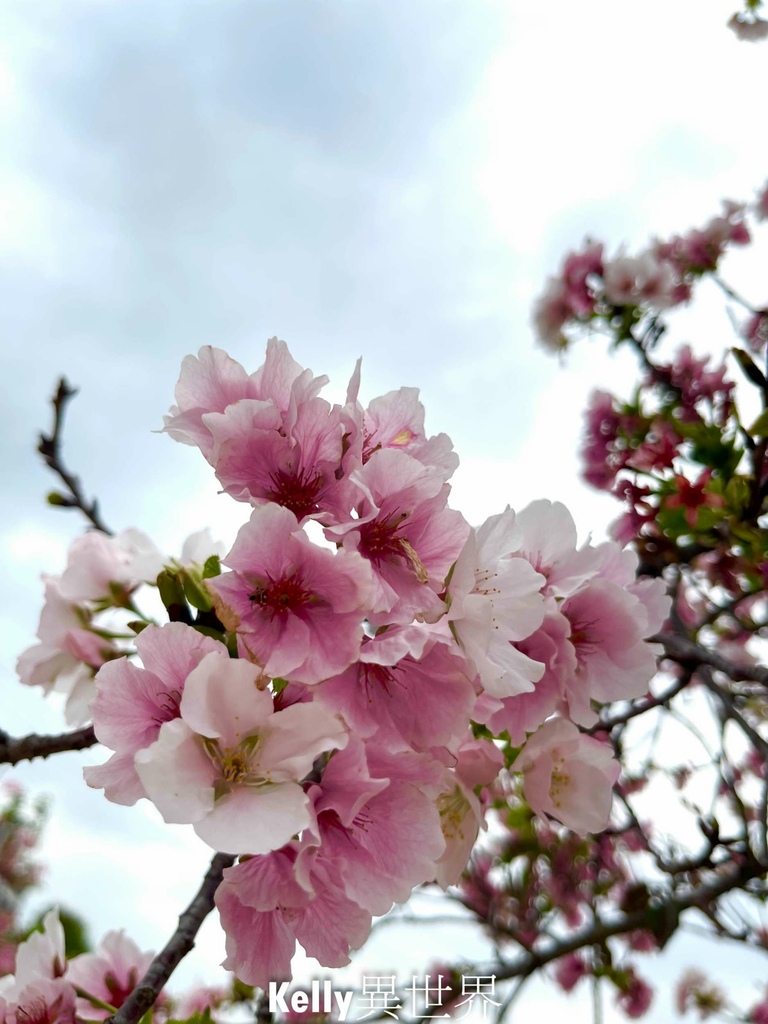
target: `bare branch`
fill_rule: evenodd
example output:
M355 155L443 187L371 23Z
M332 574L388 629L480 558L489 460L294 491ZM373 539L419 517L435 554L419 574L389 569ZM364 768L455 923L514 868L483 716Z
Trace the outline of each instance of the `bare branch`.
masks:
M180 915L177 929L161 952L154 958L144 977L117 1012L107 1019L107 1024L136 1024L153 1005L178 964L193 948L197 934L204 920L213 908L215 893L222 879L223 871L234 863L235 859L232 855L217 853L213 858L199 890L185 911Z
M543 950L533 951L511 963L494 965L494 972L498 981L519 977L527 977L542 967L565 955L590 946L602 945L610 938L643 929L653 932L661 949L678 927L682 913L694 907L704 911L724 893L743 888L749 880L764 876L764 868L754 861L733 865L731 870L721 870L710 883L689 887L687 892L678 897L665 897L662 902L645 910L622 914L613 920L605 921L596 916L593 923Z
M712 677L711 671L704 670L699 673L705 686L719 698L724 717L734 722L750 740L755 748L760 754L766 764L768 764L768 743L734 706L733 696L717 684Z
M687 686L691 678L691 673L685 673L659 697L644 698L633 704L625 711L605 719L601 720L589 728L582 731L590 734L601 732L609 732L618 725L622 725L654 708L666 706L673 698Z
M0 763L16 764L21 761L47 757L51 754L84 749L92 746L97 742L92 725L76 731L54 735L42 735L32 734L14 739L0 729Z
M700 665L707 665L716 670L722 672L733 680L749 680L768 687L768 668L746 664L739 665L715 652L681 636L668 633L660 633L648 639L664 646L666 657L681 664Z
M54 495L50 503L63 507L80 509L95 528L111 536L113 532L107 527L101 518L96 499L88 501L84 495L79 477L68 470L64 463L62 453L62 436L65 411L69 402L77 393L77 389L71 388L62 376L51 400L54 410L53 432L49 435L41 433L38 448L39 452L50 469L56 473L69 491L69 495Z

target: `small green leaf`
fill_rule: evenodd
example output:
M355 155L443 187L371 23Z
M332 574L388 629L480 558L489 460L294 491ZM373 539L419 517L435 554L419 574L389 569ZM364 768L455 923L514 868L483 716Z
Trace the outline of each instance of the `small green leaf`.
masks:
M731 350L741 369L745 375L752 383L761 388L766 386L766 378L745 350L738 348L733 348Z
M725 498L730 508L734 511L739 512L746 508L749 503L751 495L751 490L748 482L744 477L737 475L730 479L725 489Z
M52 491L47 495L46 499L49 505L60 507L72 507L71 500L58 492Z
M202 574L203 579L215 578L221 574L221 567L220 558L216 553L208 557L204 564Z
M198 624L200 623L193 623L193 628L201 634L212 638L226 645L225 635L221 631L209 626Z
M143 631L150 623L142 620L132 620L127 623L127 627L133 631L137 635Z
M762 411L748 430L749 434L753 436L768 437L768 409Z

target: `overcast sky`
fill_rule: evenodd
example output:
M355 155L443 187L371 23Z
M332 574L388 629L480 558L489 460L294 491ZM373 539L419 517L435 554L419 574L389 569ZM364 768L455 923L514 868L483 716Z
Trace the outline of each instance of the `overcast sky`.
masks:
M247 511L221 495L199 453L150 432L162 424L183 356L208 343L224 347L251 371L261 364L267 337L285 337L298 361L330 376L337 396L362 354L364 399L402 385L421 386L429 432L448 431L462 459L452 502L473 521L541 496L566 500L583 536L601 537L615 506L579 484L576 450L581 410L591 386L629 388L632 362L609 360L599 342L583 342L563 367L533 347L530 306L566 250L588 234L630 247L707 220L724 196L749 199L768 174L763 118L768 46L741 44L723 27L737 0L551 1L547 4L463 0L5 0L0 11L0 324L2 464L0 639L1 724L13 732L61 730L61 709L15 683L14 659L33 639L42 596L39 573L62 571L67 544L83 526L75 516L47 508L42 498L54 483L34 458L35 434L49 423L48 398L61 372L81 389L66 430L66 455L114 528L138 525L174 554L187 533L206 525L228 542ZM161 945L209 857L187 828L162 826L151 807L117 808L78 782L78 766L95 758L93 752L22 767L17 774L32 790L52 793L47 898L85 910L95 934L123 925L145 946ZM679 338L704 348L731 343L722 303L710 297L702 313L680 317ZM221 938L212 922L184 977L215 977ZM763 303L753 257L732 262L733 279ZM676 939L673 965L656 967L660 982L702 954ZM374 945L360 962L377 974L387 954ZM669 994L661 992L649 1023L669 1020ZM527 1007L546 1008L550 994L534 988ZM418 940L424 954L438 951L434 930Z

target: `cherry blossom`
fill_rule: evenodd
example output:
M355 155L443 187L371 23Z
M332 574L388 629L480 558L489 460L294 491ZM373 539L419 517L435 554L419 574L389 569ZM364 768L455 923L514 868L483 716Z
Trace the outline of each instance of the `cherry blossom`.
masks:
M574 724L562 718L548 720L529 740L515 762L515 769L523 773L525 797L535 812L544 818L549 814L579 834L601 831L608 826L612 797L612 787L619 775L620 766L613 758L611 748L597 739L580 733Z
M255 509L249 521L240 529L234 547L222 561L233 570L207 582L219 617L226 627L237 633L246 655L262 668L266 676L289 678L296 682L315 683L345 670L358 656L363 633L361 618L373 600L373 578L369 563L353 550L334 553L311 542L290 510L271 504Z
M299 784L322 752L346 746L347 734L338 718L311 704L297 704L275 712L271 692L258 688L259 670L247 661L230 659L226 653L208 653L186 679L179 706L180 717L162 723L156 740L135 754L135 767L145 791L167 822L193 823L198 836L220 852L257 854L276 849L309 824L308 798Z

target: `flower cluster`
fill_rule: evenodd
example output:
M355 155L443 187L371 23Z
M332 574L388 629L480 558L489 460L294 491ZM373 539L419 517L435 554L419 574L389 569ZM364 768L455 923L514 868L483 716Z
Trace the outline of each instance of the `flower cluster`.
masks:
M35 860L34 855L38 842L44 807L40 803L30 808L21 790L13 784L6 782L0 791L4 799L0 811L0 977L13 971L14 957L19 927L18 914L20 901L28 890L39 882L42 868Z
M30 1020L52 1024L72 1024L76 1022L103 1021L121 1007L143 976L152 960L153 954L143 952L120 931L106 933L96 953L82 953L67 961L64 931L57 910L52 910L44 916L42 931L35 931L16 948L15 973L0 979L0 1024L29 1024Z
M44 575L45 599L37 632L38 642L19 656L16 669L22 683L42 687L46 694L56 691L67 694L65 713L68 724L81 725L90 720L90 706L95 694L94 676L100 667L126 653L126 641L133 641L136 617L147 621L135 604L137 591L145 584L155 585L166 563L183 572L189 586L208 558L224 551L205 529L186 539L179 560L170 559L161 552L147 535L136 529L128 529L113 537L96 529L78 538L70 545L66 570L59 576Z
M209 347L185 361L165 429L174 439L200 448L227 494L252 508L228 553L190 568L160 559L157 584L171 621L164 625L135 621L134 657L105 657L97 673L91 711L97 738L113 752L107 763L85 769L88 783L123 805L148 797L167 822L188 823L211 848L239 858L226 872L215 897L227 939L227 966L249 985L288 977L296 940L325 966L342 966L367 937L372 921L423 882L455 885L465 867L503 768L523 778L527 801L544 817L551 816L583 834L606 828L619 767L610 746L578 730L594 723L600 703L644 694L655 668L655 650L644 641L660 627L667 609L662 581L635 581L635 559L615 544L577 546L575 523L562 505L540 500L517 514L509 508L474 529L447 503L457 458L447 435L427 437L418 392L407 387L361 404L357 366L343 405L332 405L319 394L326 381L295 363L283 341L270 340L264 365L252 375L223 352ZM112 577L111 563L93 558L87 570L110 595L151 573ZM97 601L95 585L73 596Z
M544 291L534 305L533 320L538 341L546 349L557 352L566 348L576 334L586 326L606 328L620 344L645 312L658 313L689 301L696 281L704 275L716 271L722 257L730 246L748 244L751 238L746 219L748 211L761 220L765 215L765 192L753 204L725 202L722 214L712 217L701 229L694 229L665 241L656 240L635 257L621 251L611 259L605 257L602 243L587 241L582 250L568 254L559 273L550 277Z

